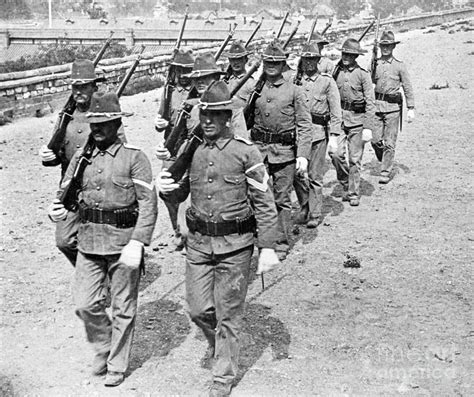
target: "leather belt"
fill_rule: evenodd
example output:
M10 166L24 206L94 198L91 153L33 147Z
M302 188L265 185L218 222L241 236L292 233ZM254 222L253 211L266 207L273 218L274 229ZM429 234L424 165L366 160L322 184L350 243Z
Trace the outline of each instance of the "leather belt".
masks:
M356 113L365 113L366 108L366 104L365 100L349 101L345 100L341 100L341 108L344 110L348 111L352 111Z
M260 142L269 144L274 143L278 143L284 145L295 145L295 131L294 129L287 131L276 133L260 128L254 128L251 132L251 137L252 141Z
M401 93L389 94L384 94L377 92L375 92L375 99L378 100L384 101L390 103L400 104L402 102L402 98Z
M234 220L217 222L207 221L198 217L189 207L186 213L186 222L189 229L192 233L198 232L203 235L214 236L212 237L223 236L237 233L239 234L254 233L256 229L256 220L253 214L243 218L238 218Z
M105 210L98 208L91 208L83 206L79 206L79 214L80 218L83 223L89 222L97 224L108 224L120 228L129 228L135 226L138 218L138 207L135 205L126 208L111 210Z
M315 124L323 126L327 126L330 119L330 115L328 114L323 114L325 115L319 114L313 114L311 115L312 119L312 123Z

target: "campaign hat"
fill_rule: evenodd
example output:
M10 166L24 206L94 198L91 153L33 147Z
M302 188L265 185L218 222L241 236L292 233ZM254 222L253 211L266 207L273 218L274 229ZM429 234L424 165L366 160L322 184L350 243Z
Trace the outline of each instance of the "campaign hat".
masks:
M92 61L85 59L78 59L72 63L71 68L71 75L69 79L69 83L74 85L87 84L93 82L101 82L106 81L105 77L97 77L94 64Z
M231 45L229 51L223 53L224 56L230 59L240 58L251 54L251 52L246 50L244 43L240 40L235 40Z
M184 75L184 77L197 78L214 74L221 74L219 75L225 74L217 65L213 54L209 52L205 52L207 53L200 54L196 57L194 61L193 70L189 73Z
M394 33L391 31L384 31L381 36L379 41L379 45L384 45L397 44L401 42L399 41L397 41L396 42Z
M300 56L303 57L308 58L321 57L318 47L312 44L304 44L300 53Z
M123 112L120 106L119 99L116 93L110 92L95 92L92 96L89 110L86 114L86 117L89 123L101 123L117 119L123 117L127 117L132 115L132 113Z
M359 41L353 38L348 38L343 44L341 48L339 50L343 53L355 54L360 55L366 53L367 51L362 49Z
M230 92L227 85L224 81L220 80L219 81L215 81L210 84L199 100L198 104L198 108L204 110L218 111L223 110L231 110L235 109L234 102L230 96Z

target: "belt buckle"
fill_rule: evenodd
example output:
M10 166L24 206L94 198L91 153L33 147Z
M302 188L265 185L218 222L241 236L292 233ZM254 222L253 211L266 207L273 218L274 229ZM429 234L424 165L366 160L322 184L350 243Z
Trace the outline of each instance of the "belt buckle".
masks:
M102 224L103 222L103 210L100 208L98 208L96 214L97 212L97 221L96 223Z
M206 231L207 235L212 236L217 236L217 222L215 221L207 221L206 224Z

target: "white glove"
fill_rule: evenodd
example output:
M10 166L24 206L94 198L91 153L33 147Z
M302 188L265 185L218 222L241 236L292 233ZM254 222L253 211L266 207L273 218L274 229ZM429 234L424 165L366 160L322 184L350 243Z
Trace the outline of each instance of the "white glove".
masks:
M370 129L365 129L365 127L362 131L362 140L363 142L367 142L371 141L373 137L372 132Z
M408 109L407 114L407 119L408 123L410 123L414 121L415 117L415 113L414 109Z
M303 173L307 172L308 165L308 161L306 158L302 157L297 157L296 160L296 172L300 174L305 174Z
M168 127L169 122L161 117L161 115L158 115L155 120L155 126L156 130L160 132L166 128Z
M66 219L68 211L66 210L64 206L60 201L59 199L55 199L48 209L48 215L53 222L57 222Z
M337 152L338 146L338 137L335 135L331 135L329 136L328 147L328 152L329 154L333 154Z
M167 160L171 158L171 155L169 151L163 146L161 145L156 148L155 153L156 157L160 160Z
M170 192L178 188L179 188L179 184L174 181L175 180L171 178L170 179L171 175L166 169L163 169L159 174L157 178L156 179L156 186L159 192L164 193Z
M57 158L54 152L45 145L44 146L43 144L39 150L39 155L41 158L43 162L50 162L56 160Z
M257 275L264 273L269 272L275 268L280 262L277 255L273 249L269 248L262 248L259 255L258 262Z
M143 249L144 244L142 242L131 239L127 245L123 247L119 261L129 267L138 268L142 259Z

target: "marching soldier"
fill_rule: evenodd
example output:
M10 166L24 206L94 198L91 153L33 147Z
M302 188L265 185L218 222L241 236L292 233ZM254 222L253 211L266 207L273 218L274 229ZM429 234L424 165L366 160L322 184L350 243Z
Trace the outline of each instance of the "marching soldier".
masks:
M316 31L313 35L313 37L312 41L317 44L318 50L318 51L321 55L319 59L318 65L318 69L319 73L327 73L332 75L334 69L334 65L326 56L322 56L323 48L324 50L325 45L329 44L329 42L322 36L318 33Z
M393 32L389 31L384 31L381 37L379 44L381 52L381 56L377 61L374 81L375 85L376 115L374 123L374 137L372 143L377 159L382 162L380 179L379 183L386 184L390 181L394 158L396 142L398 134L399 125L402 129L401 118L403 110L403 98L399 88L402 86L408 109L407 114L408 122L412 122L415 116L414 109L415 104L413 90L409 75L405 64L397 59L393 55L393 51L395 47L401 41L396 41Z
M228 57L231 72L230 76L225 76L224 80L228 85L230 93L233 89L246 74L246 66L248 62L248 57L252 52L247 51L243 43L239 40L233 42L228 52L223 54L223 55ZM251 90L254 84L254 80L252 76L239 91L237 98L241 100L243 108L251 93Z
M137 308L137 300L140 269L143 265L143 247L150 244L157 217L157 197L152 181L151 165L145 154L137 148L124 143L116 134L122 124L121 117L130 115L121 111L117 94L98 92L93 94L90 109L86 116L89 123L94 146L92 154L80 180L81 188L78 199L79 209L78 251L73 292L77 315L84 322L87 338L96 352L92 371L95 376L106 373L105 386L116 386L123 382L124 374L128 367ZM69 215L60 200L55 200L50 208L49 215L53 221L61 221ZM62 182L59 197L70 182L82 153L78 151L73 157ZM110 286L112 303L112 319L105 312L106 283L108 278Z
M46 166L54 166L61 165L61 180L71 160L76 151L84 146L90 132L89 124L86 118L86 114L89 109L92 95L98 90L97 83L105 81L105 77L97 77L93 62L89 60L77 60L72 63L70 82L72 89L73 98L76 103L76 109L72 116L72 120L68 123L62 147L57 156L54 152L45 145L41 147L39 153L43 163ZM67 218L57 223L55 236L58 249L64 254L74 267L76 263L77 253L77 240L78 220L77 213L69 212ZM125 138L122 128L119 133L124 140Z
M374 95L372 84L369 73L360 67L356 61L357 57L366 52L360 47L360 43L355 39L349 38L343 44L341 49L342 53L340 64L341 68L336 78L341 100L343 132L339 137L336 153L332 153L332 161L336 169L338 181L342 184L344 191L343 201L349 201L351 206L358 206L360 202L360 172L364 143L371 140L375 112ZM348 157L346 161L346 148Z
M170 120L165 120L162 116L165 112L164 106L165 104L164 98L165 92L163 89L163 95L161 100L158 114L155 120L155 127L158 132L162 132L166 130L169 124L174 125L180 108L185 100L187 100L191 89L191 80L186 75L192 71L194 61L191 50L185 50L179 49L170 65L169 72L175 75L174 87L171 98L170 109ZM178 224L178 203L164 201L168 211L170 220L177 240L176 245L178 250L183 248L183 243L181 233ZM163 168L168 168L173 159L163 159ZM165 133L164 140L168 139Z
M285 258L289 250L289 238L291 223L291 191L293 184L295 172L302 173L306 172L311 150L312 124L306 97L301 88L284 78L282 73L286 63L286 54L278 42L272 41L265 50L263 54L263 69L266 81L261 93L256 102L254 113L255 122L251 132L251 139L259 149L269 169L269 173L273 178L273 191L279 216L278 236L276 250L281 261Z
M326 151L329 143L329 152L334 153L337 149L337 140L341 132L341 108L339 91L331 74L319 72L321 53L314 45L305 44L301 53L303 76L301 81L303 90L307 97L312 120L312 143L308 169L308 185L305 181L305 178L295 177L295 190L299 199L301 208L299 223L306 223L307 228L316 228L320 222L322 215L323 198L322 193ZM329 125L331 126L329 135Z
M164 170L160 173L157 183L161 196L168 200L183 201L190 192L192 206L187 210L186 219L189 230L186 260L186 297L191 318L203 331L209 343L211 354L215 358L212 371L214 377L209 396L228 396L238 373L239 351L239 339L254 242L254 233L258 227L257 245L260 250L257 273L267 272L279 263L274 250L274 239L277 222L277 213L272 193L268 186L268 175L260 153L252 143L233 134L230 127L232 114L234 108L226 83L213 81L198 103L204 139L193 156L188 175L179 183L170 178L170 174Z

